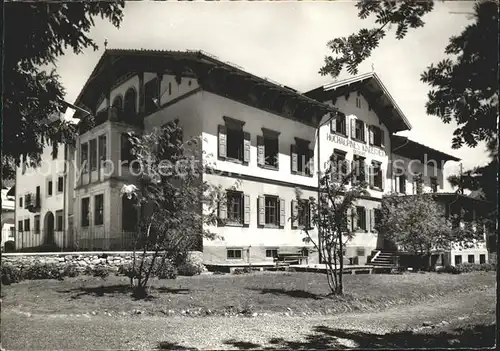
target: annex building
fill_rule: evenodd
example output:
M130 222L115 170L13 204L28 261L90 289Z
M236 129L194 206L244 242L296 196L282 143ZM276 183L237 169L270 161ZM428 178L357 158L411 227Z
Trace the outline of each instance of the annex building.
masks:
M204 140L200 147L208 161L213 162L216 172L201 175L203 180L229 189L238 181L240 185L237 190L228 192L228 206L221 206L218 213L224 224L209 229L225 239L216 241L204 240L201 249L206 263L217 265L272 265L275 257L283 253L295 253L303 263L318 263L318 255L311 244L304 244L303 228L310 227L310 216L305 212L295 220L289 219L298 215L294 189L301 188L304 198L318 196L318 175L333 152L360 167L371 167L374 171L369 180L369 195L359 200L352 225L357 234L348 245L346 255L350 264L367 264L374 251L392 249L375 227L382 195L393 192L408 196L423 191L443 194L443 210L448 211L455 195L443 192L443 165L459 159L396 135L411 128L409 120L398 107L375 73L363 75L315 89L305 94L252 74L201 51L106 50L74 103L80 108L73 117L81 119L80 132L75 148L62 144L56 158L48 151L42 158L54 163L50 173L29 172L23 167L18 167L16 183L16 245L18 249L48 245L71 249L129 250L137 221L137 212L130 201L119 192L124 184L134 183L136 178L121 161L133 161L126 132L145 133L176 119L180 121L185 139L201 136ZM482 244L469 251L447 252L446 260L452 264L473 259L477 262L488 259L486 247ZM412 170L395 175L392 166L396 158ZM480 215L472 199L460 201L471 208L471 219ZM94 127L86 125L83 110L90 112L96 120ZM416 173L423 175L416 178L408 174ZM426 164L425 160L435 160L433 164ZM318 235L313 227L310 233Z

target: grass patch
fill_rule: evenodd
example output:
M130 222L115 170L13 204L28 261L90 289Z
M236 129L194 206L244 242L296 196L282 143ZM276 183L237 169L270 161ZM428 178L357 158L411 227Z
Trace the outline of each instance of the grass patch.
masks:
M139 310L144 313L156 315L177 314L188 311L192 314L272 313L277 312L299 314L328 314L353 311L377 311L389 307L409 304L455 293L485 289L495 286L495 272L477 272L459 275L446 275L433 273L393 275L344 275L346 295L328 297L329 290L324 275L307 273L262 272L243 275L222 275L183 277L173 280L154 280L150 298L145 300L133 300L126 277L109 276L106 280L86 276L66 279L62 281L52 280L28 281L2 287L2 308L14 307L34 313L47 313L76 314L96 312L101 313L119 313Z

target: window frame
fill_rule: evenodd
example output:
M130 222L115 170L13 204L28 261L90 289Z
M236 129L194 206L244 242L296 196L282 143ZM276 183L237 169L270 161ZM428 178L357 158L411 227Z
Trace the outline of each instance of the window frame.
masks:
M104 225L104 194L103 193L94 195L94 226L97 226ZM98 197L100 202L98 205L98 199ZM100 205L100 208L97 206Z
M51 179L50 178L47 182L47 197L53 196L53 180Z
M18 229L17 227L18 232L24 232L24 221L22 220L18 220Z
M230 226L243 226L244 222L244 196L243 192L239 191L228 190L226 193L226 220L225 225ZM239 215L238 213L239 218L234 219L230 213L234 215L235 211L230 210L231 205L230 202L230 198L238 200L239 204Z
M226 124L226 141L227 145L226 154L226 160L233 162L239 163L243 163L244 159L244 133L243 129L236 126L230 124ZM231 155L235 151L237 155ZM238 138L235 137L235 134L238 134ZM234 148L230 146L234 143ZM237 143L234 139L238 139ZM233 156L238 156L234 158Z
M226 248L226 259L229 260L243 260L243 249L239 248ZM239 251L239 256L241 257L235 257L238 256L234 254ZM233 257L230 257L230 252L234 253L233 254Z
M373 142L372 146L378 147L381 148L384 143L384 139L383 141L384 135L384 133L383 133L381 128L377 126L373 125L370 127L372 128L373 136ZM379 139L379 143L377 143L377 135Z
M64 192L64 177L62 176L58 176L57 183L57 193L59 194Z
M56 210L55 215L55 230L58 231L63 231L64 229L64 217L63 210ZM60 222L59 224L59 220L60 218Z
M274 259L278 258L278 248L266 248L265 251L266 259ZM267 255L270 253L272 255ZM275 256L274 254L275 252Z
M431 192L436 193L438 192L439 185L438 182L438 178L433 176L431 177L430 178L430 182Z
M264 195L264 226L267 228L279 228L280 226L280 200L279 196L275 195ZM268 214L268 210L274 209L275 211L275 223L268 222L268 219L271 219L271 214ZM276 206L269 206L268 204L268 200L272 201L275 205Z
M80 226L85 228L90 226L90 197L86 196L88 197L85 197L81 198L80 205L80 214L81 218L80 222ZM85 201L87 205L86 208L86 213L84 213L84 207L83 205Z
M158 110L160 102L160 81L157 76L144 84L144 112L146 116L154 113ZM153 101L153 99L158 99L158 106ZM148 95L151 94L151 96Z
M303 203L304 204L305 202L305 205L299 205L298 212L297 220L298 228L301 229L311 229L311 210L310 206L311 204L309 200L307 199L300 199L299 201Z
M98 159L99 167L101 167L103 161L106 161L107 157L107 135L105 134L101 134L103 135L98 136Z
M264 155L264 167L270 169L274 169L279 170L279 140L278 135L273 135L269 133L263 133ZM275 147L275 151L274 155L269 154L269 150L272 149L268 144L268 142L271 146ZM274 158L274 163L269 162L269 158Z
M25 218L24 221L24 231L29 232L31 231L30 224L30 218Z
M98 164L98 155L97 138L94 138L89 140L89 157L90 171L94 171L97 170Z
M356 227L355 229L356 231L360 230L366 232L367 232L366 210L364 206L356 206ZM361 212L361 217L360 215Z
M312 176L311 168L309 165L310 161L311 161L309 153L310 152L309 145L308 143L304 142L296 142L295 147L295 148L297 155L297 174L299 174L305 176ZM301 161L304 160L304 162Z
M347 137L347 119L345 115L343 114L338 114L335 118L330 121L330 132L334 134L337 134L344 137ZM335 124L335 130L333 127L334 122Z
M85 142L80 144L80 168L84 168L83 169L82 173L88 173L89 169L89 142Z
M357 118L356 117L354 125L355 129L355 136L353 139L359 142L365 143L366 141L365 122ZM362 126L360 127L361 139L358 135L358 125Z
M366 157L361 156L356 154L354 154L353 159L353 164L356 168L355 170L353 166L353 171L355 171L355 175L354 176L353 181L356 185L362 182L366 182L366 176L367 176L365 171L366 163ZM361 180L361 175L363 175L362 179Z
M383 180L383 176L382 163L378 161L372 161L372 170L374 171L373 178L373 188L380 190L383 190L383 184L384 184ZM377 184L377 179L379 180L379 184Z
M40 215L35 215L34 218L34 233L36 234L40 234Z
M332 178L331 176L332 181L339 183L347 176L348 168L347 152L338 149L334 149L333 153L335 158L335 163L336 163L332 169ZM336 167L341 163L342 161L342 167Z

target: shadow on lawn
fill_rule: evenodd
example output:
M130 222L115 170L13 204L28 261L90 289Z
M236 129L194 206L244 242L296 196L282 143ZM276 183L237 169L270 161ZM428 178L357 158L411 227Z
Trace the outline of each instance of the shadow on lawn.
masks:
M72 299L77 299L85 295L89 295L94 296L101 297L105 295L128 294L135 299L139 298L134 297L132 288L127 284L120 284L116 285L102 286L85 287L81 287L73 289L57 291L60 293L70 293L68 294L77 293L71 296ZM153 292L175 294L186 294L191 290L181 288L175 289L164 287L157 288L152 288L151 291ZM155 298L154 294L146 297L146 299L151 299Z
M495 325L481 325L472 327L455 329L453 333L445 332L430 334L414 333L409 331L389 333L384 335L380 335L351 330L345 330L335 329L323 326L317 326L313 328L314 333L310 334L305 337L305 341L288 341L281 338L273 338L268 341L272 346L265 347L251 342L239 341L232 339L224 341L224 344L229 345L241 350L256 349L312 349L353 348L444 348L451 347L455 348L492 347L495 342Z
M271 289L265 288L263 289L251 288L247 290L260 291L261 295L262 294L285 295L294 298L307 298L311 299L318 300L322 299L324 296L319 295L315 294L302 290L293 290L275 289Z

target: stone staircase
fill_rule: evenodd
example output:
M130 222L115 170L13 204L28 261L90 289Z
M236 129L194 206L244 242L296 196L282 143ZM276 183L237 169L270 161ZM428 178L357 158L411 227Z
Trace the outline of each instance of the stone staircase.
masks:
M389 271L392 269L397 267L397 254L393 252L381 251L382 250L371 251L373 253L369 256L367 264L373 266L377 270Z

